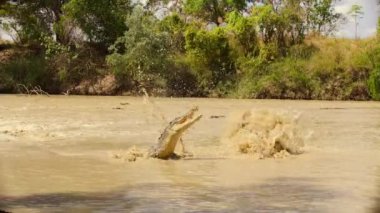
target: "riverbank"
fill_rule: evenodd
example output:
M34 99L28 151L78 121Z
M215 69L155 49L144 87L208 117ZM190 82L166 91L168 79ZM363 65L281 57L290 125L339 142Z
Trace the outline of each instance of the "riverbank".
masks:
M189 71L184 71L177 67L170 70L173 74L165 78L159 77L141 82L129 79L122 78L115 73L112 67L107 64L106 60L107 54L93 47L83 48L81 52L75 56L62 55L52 58L46 57L41 50L4 43L0 45L0 93L16 93L37 94L32 90L44 91L50 94L83 95L140 95L143 87L152 95L162 97L212 97L235 98L333 100L378 100L380 88L379 68L380 50L377 38L361 40L338 39L318 37L313 37L305 40L304 44L293 46L287 57L280 57L272 61L258 64L245 64L242 70L235 70L236 75L229 80L222 82L212 89L200 85L203 79L198 79Z

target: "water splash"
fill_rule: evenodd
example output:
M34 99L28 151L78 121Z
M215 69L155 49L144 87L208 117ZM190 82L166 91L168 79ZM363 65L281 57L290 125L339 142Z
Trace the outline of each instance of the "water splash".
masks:
M143 94L143 102L145 106L149 107L149 109L150 113L149 113L151 118L157 119L161 121L163 123L167 123L168 121L163 113L163 112L154 102L150 97L145 88L142 88L141 90Z
M147 158L148 151L135 147L137 146L132 146L132 147L126 150L120 150L116 152L110 152L110 154L114 159L118 159L122 160L126 162L133 162L139 159Z
M260 159L272 157L277 158L282 158L292 154L299 154L303 153L304 141L306 137L301 130L300 126L298 123L301 114L288 111L281 111L259 110L252 109L230 117L230 124L226 135L222 139L227 149L232 150L237 153L247 154Z

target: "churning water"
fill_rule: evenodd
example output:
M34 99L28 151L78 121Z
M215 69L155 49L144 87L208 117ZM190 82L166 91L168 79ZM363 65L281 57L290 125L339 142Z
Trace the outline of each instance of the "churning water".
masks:
M376 206L380 190L380 103L368 102L275 101L271 100L178 99L154 98L149 105L142 98L122 97L95 97L73 96L34 97L2 95L0 99L0 209L12 212L372 212L379 210ZM184 113L194 105L198 105L203 118L186 133L183 138L188 150L194 154L193 158L166 161L154 159L139 160L132 163L115 157L115 153L121 153L133 146L144 149L154 145L168 120ZM302 138L302 154L276 158L253 157L251 139L265 138L267 124L274 121L272 117L285 116L284 126L294 128L286 137ZM242 128L251 133L249 137L241 136L241 130L233 126L241 123L242 119L251 120ZM253 113L238 118L248 111ZM269 111L271 116L261 116ZM290 118L285 112L293 112ZM297 133L302 132L302 137Z

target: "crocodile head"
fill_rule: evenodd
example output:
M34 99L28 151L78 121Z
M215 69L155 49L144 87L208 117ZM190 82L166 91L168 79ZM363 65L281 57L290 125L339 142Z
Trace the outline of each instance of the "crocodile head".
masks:
M175 119L171 122L170 121L169 127L172 131L176 132L181 133L188 129L190 127L203 116L201 115L195 115L196 113L199 109L197 106L195 106L187 113L184 115Z

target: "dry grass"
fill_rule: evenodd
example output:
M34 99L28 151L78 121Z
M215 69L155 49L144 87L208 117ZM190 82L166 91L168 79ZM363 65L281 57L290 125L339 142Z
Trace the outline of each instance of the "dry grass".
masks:
M297 49L290 49L289 56L273 62L267 66L265 66L266 74L258 79L253 76L248 76L242 79L236 91L232 96L255 98L287 98L345 100L349 99L362 100L366 100L371 98L369 92L368 85L368 81L370 74L376 65L376 59L372 55L378 47L376 38L371 38L363 40L359 40L319 37L314 36L306 39L303 47L302 45ZM305 46L313 47L314 51L306 57L301 56L294 51L306 50Z

